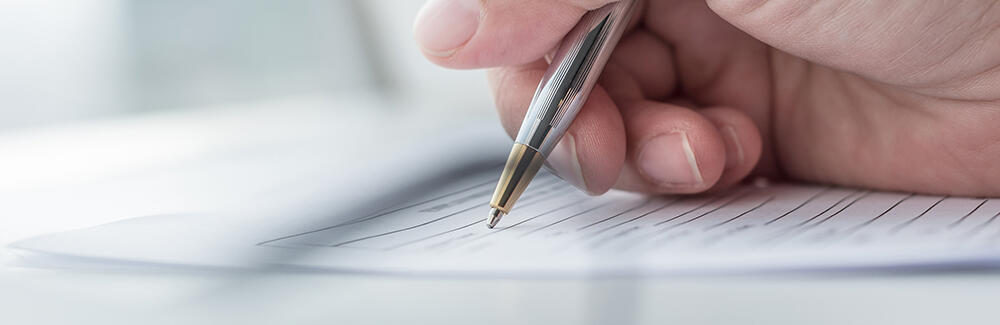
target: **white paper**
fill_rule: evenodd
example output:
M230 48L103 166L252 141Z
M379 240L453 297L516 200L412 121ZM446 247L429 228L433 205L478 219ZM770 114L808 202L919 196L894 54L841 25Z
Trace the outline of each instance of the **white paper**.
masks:
M713 195L653 197L616 191L590 198L547 172L540 173L513 210L492 231L483 225L489 200L511 142L498 129L441 127L442 135L404 137L409 144L368 136L366 141L343 141L344 134L307 141L297 140L301 148L291 150L289 145L258 145L252 154L224 155L167 171L142 173L142 179L116 186L161 184L150 180L170 179L186 186L169 188L174 191L213 189L212 201L226 201L210 212L189 211L201 205L181 204L161 208L162 213L74 231L50 234L12 244L28 263L96 266L273 268L416 274L526 275L657 274L679 272L725 272L992 267L1000 265L1000 199L941 197L802 184L746 185ZM128 196L100 197L104 200L139 200L133 204L165 200L166 192L146 190ZM237 168L234 177L208 177ZM406 128L386 127L409 135ZM377 156L372 143L387 156Z
M1000 199L941 197L813 185L777 184L766 186L745 185L717 195L652 197L618 191L590 198L549 173L541 173L511 213L494 229L487 229L483 222L499 170L489 167L482 172L456 178L439 187L427 189L403 203L376 213L336 217L320 214L239 216L174 215L140 218L73 232L44 236L15 245L22 250L51 255L82 257L99 261L121 261L177 265L253 268L278 266L335 271L450 274L651 274L673 272L750 272L770 270L842 270L929 267L957 268L991 266L1000 262L1000 221Z

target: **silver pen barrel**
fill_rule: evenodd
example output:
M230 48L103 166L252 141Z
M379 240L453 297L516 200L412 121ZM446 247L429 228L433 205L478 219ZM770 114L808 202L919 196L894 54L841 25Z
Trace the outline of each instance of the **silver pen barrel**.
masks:
M612 53L628 24L634 6L635 0L626 0L610 4L585 14L580 21L563 39L538 87L522 124L515 142L525 144L546 156L550 153L572 122L576 115L585 103Z
M563 39L537 89L517 135L514 145L491 201L491 211L486 224L492 229L504 214L508 213L556 145L561 139L584 104L627 26L635 8L636 0L622 0L591 11L585 14L578 23Z

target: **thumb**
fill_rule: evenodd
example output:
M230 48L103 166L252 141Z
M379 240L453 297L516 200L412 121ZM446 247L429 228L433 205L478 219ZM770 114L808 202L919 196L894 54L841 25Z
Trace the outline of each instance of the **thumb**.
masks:
M454 68L478 68L522 64L539 59L555 47L562 38L588 10L598 8L615 0L430 0L419 12L414 25L415 38L422 51L428 59L443 66Z
M880 81L903 86L919 86L956 77L952 74L967 70L969 61L983 55L980 42L975 42L983 35L984 18L999 17L993 1L951 1L929 0L894 1L836 0L707 0L709 7L723 19L752 36L780 50L816 63L851 72ZM1000 19L992 19L995 25Z

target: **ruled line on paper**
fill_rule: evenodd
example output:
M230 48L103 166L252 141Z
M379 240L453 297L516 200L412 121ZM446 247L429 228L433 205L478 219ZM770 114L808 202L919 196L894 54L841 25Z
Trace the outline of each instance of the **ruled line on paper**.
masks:
M620 226L637 220L645 217L649 215L660 211L675 204L684 199L680 198L675 198L671 200L657 208L645 213L639 215L630 219L625 220L621 222L593 233L593 235L597 235L609 230L616 228Z
M660 231L665 232L685 225L700 219L707 215L708 215L728 206L733 203L749 195L750 193L749 191L745 191L740 193L734 198L723 203L718 206L698 215L693 218L687 220L674 225L664 226L666 227Z
M394 234L426 226L455 216L482 207L482 202L476 201L474 205L446 215L444 216L414 225L388 231L373 235L366 236L359 238L346 241L337 244L329 245L335 247L360 242L366 240L377 238ZM533 198L530 199L526 199L525 201L530 201L522 203L522 208L541 201ZM559 183L555 187L561 187L566 185ZM561 195L557 191L556 195ZM543 185L551 185L551 183Z
M262 242L256 244L258 245L266 245L274 242L325 231L336 228L359 223L367 221L404 210L420 205L435 201L443 198L463 193L476 188L487 185L495 181L491 180L473 185L473 186L456 190L440 196L417 202L392 210L354 219L344 222L329 226L290 235L283 236Z
M640 208L652 202L652 199L647 199L639 204L635 206L618 213L597 221L584 226L577 229L577 231L582 231L584 230L602 223L617 217L628 213Z
M566 221L575 217L583 215L587 213L604 207L611 204L613 202L607 202L588 209L561 219L557 221L538 228L533 229L521 235L521 238L532 234L546 229Z
M843 206L835 212L824 218L814 223L804 225L800 228L794 228L792 232L788 232L781 240L788 242L789 239L805 233L810 230L814 229L843 212L858 202L867 197L872 193L868 191L864 191L857 195L847 204ZM827 236L830 236L829 232Z
M708 200L702 204L675 216L656 223L655 222L654 226L659 226L687 215L693 212L710 205L716 202L725 198L725 196L715 196Z
M956 227L966 220L968 217L972 215L977 211L990 200L988 199L983 199L982 201L971 210L967 213L952 223L948 225L948 228L951 229Z
M456 228L454 228L428 236L415 240L396 245L389 248L390 249L397 249L431 239L470 227L477 224L482 224L484 220L475 220L467 224ZM521 208L537 203L543 202L544 200L561 195L565 193L558 193L538 199L536 199L521 206ZM549 213L554 212L569 206L568 205L553 209L520 222L509 227L517 226L516 225L545 215ZM488 233L486 234L496 233L507 228L500 228L493 232ZM574 203L581 202L582 200L574 202Z
M564 209L583 201L584 200L578 200L566 205L561 206L535 215L531 217L508 226L500 228L496 228L492 231L491 231L477 235L468 236L460 245L466 245L503 232L503 231L511 229L529 221L539 218ZM474 222L474 224L483 223L479 220Z
M977 235L996 220L1000 215L999 211L990 218L984 222L978 225L969 231L964 238L969 239L973 238Z
M897 233L919 219L928 213L949 197L950 196L944 196L937 200L932 205L916 216L897 226L892 228L889 232L893 234Z
M796 231L798 229L806 225L829 212L844 202L856 196L862 192L855 190L853 190L836 201L818 213L814 214L810 217L793 225L775 231L756 243L759 245L770 245L777 242Z
M828 192L832 189L829 187L824 187L823 190L819 191L804 201L795 206L794 208L782 214L777 217L766 222L763 224L766 226L778 221L802 208Z
M915 196L915 193L910 193L905 196L894 203L884 210L868 220L862 223L846 229L839 235L841 239L847 238L866 227L880 219L887 214L899 206L899 205ZM929 209L923 213L925 213L931 209Z
M651 242L656 243L665 239L655 239L658 238L663 238L666 234L670 234L672 230L680 227L721 209L738 200L739 200L751 193L746 189L712 197L704 203L697 206L678 215L652 225L655 231L646 234L633 240L633 246L639 247ZM661 226L670 221L676 220L683 216L687 215L693 212L706 208L720 201L725 201L718 205L692 218L676 224L669 224L665 226ZM669 240L671 237L667 237Z
M715 224L708 227L703 230L708 231L722 226L748 214L762 207L773 200L774 200L775 196L770 196L757 205L720 223Z
M527 190L517 211L522 215L508 216L509 224L490 230L475 227L483 217L473 211L489 200L487 184L481 182L378 214L345 223L272 240L283 245L370 248L388 252L404 249L408 252L432 252L462 254L484 251L517 249L524 238L529 237L534 249L555 254L569 248L584 250L651 252L682 247L694 249L795 245L821 242L825 245L838 245L839 240L850 237L876 222L892 226L874 228L864 232L866 242L882 240L915 224L922 219L951 215L940 231L967 230L965 237L975 236L989 228L1000 215L1000 211L989 211L993 216L973 226L956 227L994 208L989 199L952 201L946 196L920 198L933 200L926 204L905 204L915 197L913 193L900 196L873 195L880 192L838 187L787 185L773 188L745 186L714 195L653 197L636 195L586 196L554 177L548 176ZM410 221L408 215L421 212L422 219ZM333 244L323 244L326 238L340 238ZM879 221L891 214L892 221ZM342 228L356 228L354 234ZM740 245L719 245L727 242Z

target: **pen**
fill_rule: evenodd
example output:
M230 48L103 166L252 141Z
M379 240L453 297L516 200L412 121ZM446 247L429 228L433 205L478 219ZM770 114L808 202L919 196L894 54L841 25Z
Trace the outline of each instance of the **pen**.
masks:
M585 13L579 22L563 39L537 89L517 135L516 139L490 203L491 210L486 221L488 228L494 228L504 214L508 214L548 156L562 137L589 96L612 52L627 26L635 8L635 0L622 0Z

